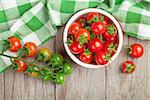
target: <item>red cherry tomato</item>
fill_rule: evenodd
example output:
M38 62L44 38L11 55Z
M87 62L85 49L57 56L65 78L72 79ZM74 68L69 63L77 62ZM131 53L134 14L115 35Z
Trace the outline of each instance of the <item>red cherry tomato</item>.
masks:
M136 67L135 66L133 62L131 61L126 61L126 62L122 64L122 72L127 73L133 73L134 72Z
M112 23L111 19L107 18L109 17L104 16L103 23L106 25L110 24L111 23Z
M110 59L110 54L106 52L97 52L95 58L96 63L99 65L103 65L107 64Z
M103 47L103 44L101 40L97 38L93 38L89 43L89 48L91 52L95 53L101 51Z
M131 45L128 49L128 54L132 57L137 58L141 57L144 53L144 47L140 44L135 44Z
M76 32L75 37L76 41L78 41L82 44L87 43L90 39L90 32L87 30L82 28L80 29Z
M103 34L106 30L105 26L103 22L96 22L92 24L92 32L97 35Z
M111 54L112 57L115 53L117 49L117 44L113 42L105 42L103 46L103 51L108 52Z
M82 44L81 46L79 42L74 41L70 46L69 49L70 47L70 51L74 54L79 54L83 52L84 50L84 45Z
M92 52L91 52L88 50L84 51L84 52L80 54L80 60L85 63L89 63L92 62L93 58L93 56Z
M23 72L27 69L27 65L24 61L18 60L13 60L13 64L14 63L18 66L14 66L17 73L18 72Z
M82 17L80 17L76 22L82 27L84 27L86 24L86 18Z
M36 52L37 54L38 49L37 45L35 43L31 42L27 42L24 46L26 46L24 47L28 49L28 50L27 54L24 56L28 57L32 57L35 56Z
M101 14L92 12L88 14L87 17L87 23L92 24L95 20L99 20L100 19L100 15Z
M77 31L81 28L81 25L79 23L75 22L74 23L73 22L69 28L69 34L73 35L74 36Z
M8 37L9 44L10 42L10 46L9 50L12 52L16 52L22 47L21 43L19 39L13 36L9 38Z
M117 30L115 26L113 25L108 25L107 27L106 25L106 30L103 34L103 36L106 40L110 40L115 37L117 36Z

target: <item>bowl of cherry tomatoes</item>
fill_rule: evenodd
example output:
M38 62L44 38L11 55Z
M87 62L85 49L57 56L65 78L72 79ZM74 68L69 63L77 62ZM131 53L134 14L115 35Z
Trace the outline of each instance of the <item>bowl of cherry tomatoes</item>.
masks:
M91 8L89 9L85 9L80 11L76 13L70 18L65 27L63 37L63 41L65 49L67 53L74 62L81 66L88 68L97 68L104 67L108 65L115 60L115 59L119 54L121 50L123 43L123 36L122 29L119 23L118 22L112 15L105 11L100 9L95 8Z

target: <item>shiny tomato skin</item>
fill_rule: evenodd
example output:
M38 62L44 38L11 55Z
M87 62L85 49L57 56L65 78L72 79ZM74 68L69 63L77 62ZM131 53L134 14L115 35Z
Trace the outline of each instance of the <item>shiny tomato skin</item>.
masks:
M86 18L82 17L80 17L76 22L82 27L84 27L85 26Z
M95 58L96 63L99 65L104 65L108 63L108 60L105 59L107 54L107 52L97 52Z
M83 52L84 50L84 45L80 45L80 43L76 41L75 41L70 45L69 49L70 47L70 51L74 54L79 54Z
M37 54L38 49L37 45L35 43L31 42L27 42L24 46L28 49L28 53L24 56L28 57L32 57L35 56L36 52Z
M117 36L117 30L115 26L110 26L110 25L108 25L108 28L106 28L106 31L103 33L103 36L106 40L110 40L114 38ZM112 28L115 30L111 34L109 30ZM107 27L107 26L106 27Z
M122 68L121 69L123 73L130 74L134 72L136 67L135 66L133 62L131 61L127 61L122 64Z
M93 54L86 55L88 54L85 53L80 54L80 57L79 57L81 61L85 63L90 63L91 61L92 63L93 57L94 59Z
M96 17L100 18L100 14L99 13L91 12L92 13L88 13L87 17L87 21L90 25L91 23L90 24L91 21L92 20Z
M75 22L74 23L73 22L69 28L69 34L73 35L74 36L77 31L81 28L81 25L79 23Z
M91 52L95 53L101 51L103 47L103 44L101 40L97 38L93 38L89 43L89 48Z
M132 45L131 45L130 49L132 50L128 53L132 56L130 57L137 58L141 57L144 53L144 47L140 44L134 44Z
M9 38L8 39L9 43L10 41L10 46L9 50L12 52L16 52L22 47L21 43L19 39L13 36Z
M80 43L80 38L82 35L85 39L85 41L89 41L90 39L90 32L87 30L82 28L80 29L76 32L75 37L76 41L79 41Z
M92 24L92 31L94 34L99 35L103 34L106 30L105 26L103 22L96 22Z
M105 16L104 17L103 23L106 25L112 22L110 19Z
M13 60L13 63L17 64L17 67L16 72L23 72L27 69L27 65L24 61L18 60Z

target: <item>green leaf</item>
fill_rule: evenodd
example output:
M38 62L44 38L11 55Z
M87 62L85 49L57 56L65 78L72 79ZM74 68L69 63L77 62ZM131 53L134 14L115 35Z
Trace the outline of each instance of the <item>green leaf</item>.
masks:
M109 34L114 35L114 34L116 30L114 27L114 25L110 25L112 26L106 26L106 28Z
M85 43L89 43L88 42L85 36L81 35L80 35L78 39L78 40L81 46L82 45Z
M93 53L88 50L90 49L84 49L84 53L88 56L91 54Z

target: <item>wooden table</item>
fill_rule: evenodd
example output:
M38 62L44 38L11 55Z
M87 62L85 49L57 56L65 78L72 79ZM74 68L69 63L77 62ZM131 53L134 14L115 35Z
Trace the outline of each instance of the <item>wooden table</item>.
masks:
M145 52L144 56L138 59L133 59L127 56L123 49L122 50L119 56L111 65L106 67L107 68L91 69L87 69L79 66L74 63L74 69L73 74L68 77L66 83L62 86L56 85L50 82L47 83L35 78L25 75L21 73L17 73L12 71L7 71L4 73L0 74L0 100L150 100L150 41L140 41L140 40L125 36L124 39L124 46L134 43L141 43L145 48ZM69 59L70 59L67 55L64 49L62 41L63 28L64 27L60 28L56 37L45 44L44 46L48 46L53 52L59 52ZM122 63L127 60L131 60L135 63L137 68L134 74L130 75L123 74L120 70L120 67Z

